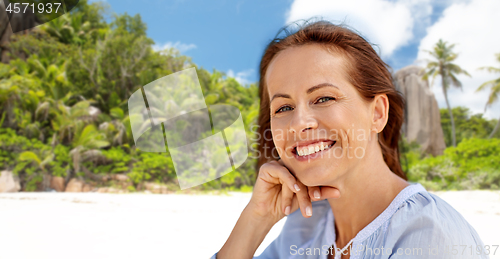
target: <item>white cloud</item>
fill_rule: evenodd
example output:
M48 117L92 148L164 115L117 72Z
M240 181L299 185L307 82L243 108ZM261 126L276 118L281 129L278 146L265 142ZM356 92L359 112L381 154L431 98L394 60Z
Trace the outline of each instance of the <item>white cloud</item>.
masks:
M316 16L335 22L343 22L355 29L368 39L371 43L376 44L380 47L380 54L384 57L390 57L397 49L410 43L414 36L414 30L417 30L430 24L430 15L432 12L432 6L429 0L402 0L398 1L376 0L358 0L354 1L338 0L294 0L289 10L286 15L286 22L289 23L301 19L306 19Z
M155 44L152 48L156 51L160 51L166 49L174 48L178 50L179 50L179 52L183 53L189 50L197 48L198 47L194 44L186 44L178 41L174 43L172 42L168 42L162 45Z
M235 73L233 70L229 69L226 74L227 77L231 77L238 81L240 84L244 85L252 83L249 79L249 77L253 74L254 70L253 69L249 69L245 70Z
M427 35L421 40L416 64L425 65L424 60L430 57L424 50L432 50L433 45L440 39L452 43L456 44L454 49L459 55L455 62L470 73L472 77L462 76L458 76L463 85L463 92L455 88L450 89L448 95L451 107L466 106L470 108L473 113L483 113L486 101L489 94L489 89L475 94L475 91L479 85L486 81L500 77L500 74L493 74L477 70L477 68L484 66L500 66L495 60L494 54L500 52L500 33L498 33L498 25L500 25L500 1L496 0L474 0L466 2L462 1L452 4L444 10L441 18L434 24L427 29ZM446 106L439 79L437 79L433 88L440 107L446 107ZM489 118L498 118L500 115L500 103L498 103L486 111L485 116Z

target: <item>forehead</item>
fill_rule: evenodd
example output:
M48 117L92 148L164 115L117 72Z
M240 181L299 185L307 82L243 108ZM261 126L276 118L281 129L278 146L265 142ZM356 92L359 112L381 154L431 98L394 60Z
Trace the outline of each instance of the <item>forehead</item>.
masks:
M306 45L288 48L279 53L274 57L269 66L266 73L266 82L268 94L274 93L280 91L301 88L305 89L315 85L328 82L333 84L341 88L346 88L349 84L346 78L346 66L348 61L345 59L343 54L338 53L338 51L329 51L324 47L318 44L310 44Z

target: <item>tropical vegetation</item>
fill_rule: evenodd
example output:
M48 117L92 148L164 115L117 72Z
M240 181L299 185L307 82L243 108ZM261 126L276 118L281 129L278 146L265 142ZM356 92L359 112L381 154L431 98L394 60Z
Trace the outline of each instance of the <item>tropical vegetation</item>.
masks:
M448 91L450 86L453 86L462 89L462 83L457 79L457 75L464 74L470 76L469 73L453 62L458 56L458 54L453 52L454 44L449 44L441 39L435 44L435 45L432 51L426 50L433 58L433 60L429 60L426 69L422 79L426 80L430 77L432 78L431 85L432 86L435 78L440 75L442 89L445 99L449 114L451 125L452 135L452 145L456 147L455 123L448 97Z
M178 189L173 163L168 153L155 153L143 152L135 147L130 126L127 101L130 95L148 83L166 75L191 67L196 69L207 104L221 103L236 106L242 111L248 139L252 138L251 126L255 123L258 110L258 90L255 84L243 85L218 70L209 71L193 63L190 58L181 54L173 48L156 51L153 47L155 42L146 35L147 27L139 15L115 14L109 23L105 20L106 6L100 2L90 4L86 1L81 1L69 15L64 15L38 27L27 34L14 35L10 44L10 63L0 65L0 170L11 170L19 176L23 191L46 190L51 175L64 177L66 182L73 178L78 178L95 186L109 185L110 174L126 174L132 182L128 189L135 190L145 181L168 184L171 190ZM250 157L237 171L199 187L199 189L228 188L238 189L245 186L252 186L254 177L253 161Z
M131 191L144 189L144 182L154 182L166 185L172 190L179 190L173 163L169 152L144 152L136 148L131 129L127 102L129 97L143 86L161 77L191 67L195 67L207 105L228 104L240 108L250 146L250 157L237 170L195 188L199 190L221 189L232 190L251 190L255 180L255 129L259 108L258 88L256 84L243 85L234 79L215 69L210 71L198 66L174 48L155 50L154 41L147 36L147 27L139 15L114 14L110 20L104 19L108 11L103 3L81 0L71 13L40 26L25 34L15 34L10 43L10 63L0 63L0 170L12 170L19 178L23 191L47 191L50 177L63 177L66 183L75 177L96 187L114 185L113 176L126 175L131 183L127 188ZM434 190L446 189L499 188L500 184L500 144L499 119L488 120L481 114L473 114L465 107L451 108L447 99L447 109L441 109L442 126L447 148L442 156L431 157L421 153L417 144L402 142L401 157L403 168L411 181L417 181ZM450 86L462 87L456 76L468 73L452 62L457 58L452 46L440 40L430 54L435 58L427 67L426 78L441 77L445 97ZM496 101L500 87L499 79L483 83L478 90L491 86L491 92L487 107ZM491 72L499 72L500 68L484 68Z

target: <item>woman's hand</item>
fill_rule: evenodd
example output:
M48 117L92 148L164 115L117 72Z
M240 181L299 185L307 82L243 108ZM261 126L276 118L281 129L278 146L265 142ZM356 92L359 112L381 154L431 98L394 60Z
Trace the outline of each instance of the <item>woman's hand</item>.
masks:
M277 161L273 161L263 164L260 168L258 177L254 187L253 194L249 204L247 208L254 212L256 217L263 218L271 218L273 223L275 223L287 215L300 208L302 215L307 218L313 215L311 202L331 198L340 198L340 193L336 188L330 187L308 187L303 184L290 173L281 160Z
M315 201L330 198L336 198L340 197L340 193L336 188L330 187L307 187L297 180L284 165L282 161L271 161L261 166L257 180L253 190L252 198L240 216L228 239L217 255L218 259L233 258L251 258L273 225L285 216L300 208L303 216L309 218L312 214L312 206L311 201Z

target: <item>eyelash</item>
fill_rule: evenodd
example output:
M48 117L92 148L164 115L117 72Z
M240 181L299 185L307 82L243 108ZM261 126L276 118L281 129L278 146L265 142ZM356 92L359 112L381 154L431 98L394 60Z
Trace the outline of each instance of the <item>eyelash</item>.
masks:
M325 98L329 98L331 100L335 100L335 98L334 97L324 96L325 97L321 97L316 100L315 103L323 103L329 101L329 100L321 102L318 102L322 99ZM292 108L289 106L283 106L279 108L275 111L275 114L280 113L285 111L279 111L282 110L284 108Z

